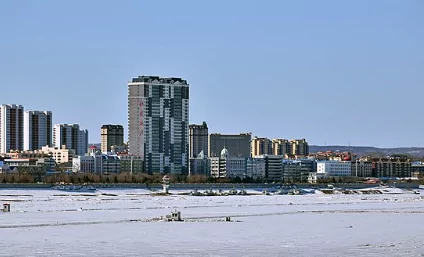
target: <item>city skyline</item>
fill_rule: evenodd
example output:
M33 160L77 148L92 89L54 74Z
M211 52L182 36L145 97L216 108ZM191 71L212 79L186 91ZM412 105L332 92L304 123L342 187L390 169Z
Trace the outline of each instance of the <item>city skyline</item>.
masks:
M424 140L420 136L424 122L419 121L421 96L424 92L422 68L424 35L418 32L424 22L422 1L359 1L342 3L335 1L300 1L292 2L270 1L263 5L253 1L233 2L216 1L202 4L190 1L179 3L169 1L165 4L136 2L76 1L71 3L50 1L36 2L8 2L3 4L0 13L0 22L4 37L0 44L0 76L4 85L0 103L24 105L26 110L52 110L53 124L77 123L90 131L90 143L100 143L100 127L104 124L122 124L128 134L126 87L128 80L139 74L168 77L184 77L192 85L190 101L190 124L208 123L210 133L234 134L249 132L258 137L277 138L307 138L310 145L347 145L383 147L424 146ZM157 16L152 12L143 12L144 19L137 19L140 10L159 10L162 14ZM100 99L107 99L104 104L99 104ZM153 40L145 40L146 34Z

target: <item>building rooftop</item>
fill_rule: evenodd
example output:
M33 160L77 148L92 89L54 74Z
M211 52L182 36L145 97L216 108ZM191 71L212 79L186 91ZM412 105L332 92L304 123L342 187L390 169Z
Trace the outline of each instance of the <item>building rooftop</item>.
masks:
M168 78L156 76L140 76L136 78L133 78L131 83L144 82L148 83L153 81L156 80L160 81L162 83L172 84L176 82L179 82L183 84L187 84L187 81L182 79L183 78L170 77Z
M102 125L101 129L102 127L102 129L113 128L123 128L123 126L121 125L108 124L106 125Z

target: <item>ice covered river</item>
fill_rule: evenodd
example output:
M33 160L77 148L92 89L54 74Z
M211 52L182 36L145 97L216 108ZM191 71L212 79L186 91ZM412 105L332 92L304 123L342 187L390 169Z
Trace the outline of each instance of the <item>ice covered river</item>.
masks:
M15 190L1 189L0 194L0 203L11 203L11 213L0 213L0 256L96 256L100 257L115 256L245 256L418 256L424 256L424 194L344 195L334 195L314 194L294 196L284 195L225 196L201 197L175 194L170 196L151 196L147 190L102 190L92 194L69 193L51 190ZM181 212L184 222L158 222L158 218L169 214L176 209ZM228 215L233 222L223 222Z

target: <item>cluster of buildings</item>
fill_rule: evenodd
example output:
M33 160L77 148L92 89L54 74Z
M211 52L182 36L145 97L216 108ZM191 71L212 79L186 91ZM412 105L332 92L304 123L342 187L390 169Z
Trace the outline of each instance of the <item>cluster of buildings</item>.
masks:
M284 139L250 138L250 134L231 135L209 134L208 141L204 139L207 129L206 122L201 125L190 125L190 145L195 145L196 149L190 152L190 175L203 175L218 178L249 178L269 181L296 182L305 182L316 183L317 180L334 177L375 177L391 179L396 178L408 178L415 177L424 170L424 164L421 171L417 169L420 164L414 163L406 156L393 156L385 158L358 157L349 152L322 152L309 154L309 145L305 139L288 140ZM199 155L194 153L200 150Z
M182 78L166 78L154 76L139 76L128 82L128 142L124 142L124 129L122 125L103 125L100 129L101 141L100 148L88 145L88 131L80 128L78 124L52 124L52 111L24 111L23 105L0 105L0 171L11 170L24 166L42 166L52 170L62 167L68 171L104 174L126 172L164 173L211 176L217 178L248 178L275 181L315 181L321 177L344 176L369 177L411 177L414 171L414 164L408 159L400 156L383 159L372 159L358 158L350 153L322 153L310 154L308 142L304 139L270 139L262 137L252 137L252 133L229 134L209 133L207 123L197 124L189 124L189 84Z

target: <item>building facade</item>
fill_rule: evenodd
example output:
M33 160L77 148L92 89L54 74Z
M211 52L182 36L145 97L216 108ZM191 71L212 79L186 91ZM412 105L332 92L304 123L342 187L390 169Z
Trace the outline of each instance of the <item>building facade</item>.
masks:
M0 108L0 153L7 153L13 150L23 151L24 141L24 107L21 105L13 105L1 105Z
M102 174L117 174L121 172L120 167L120 159L115 155L111 155L103 154L94 146L90 148L90 155L80 156L73 158L72 164L72 168L73 172L91 173Z
M190 176L195 175L200 175L207 176L207 177L211 176L210 167L210 162L207 156L202 151L194 158L190 158L190 165L189 174Z
M72 160L75 154L74 150L67 149L65 146L62 146L62 148L45 146L41 148L41 152L47 154L49 154L55 161L55 162L59 164L68 163L72 162Z
M277 155L284 156L289 155L292 153L291 150L291 146L289 140L285 139L273 139L272 142L273 155Z
M101 128L101 152L106 153L111 152L112 145L113 146L120 146L124 145L124 129L122 125L114 125L108 124L110 125L103 125Z
M371 177L372 175L372 163L368 161L360 160L355 161L351 162L351 176L362 177Z
M49 111L28 111L24 113L24 150L27 150L31 151L35 150L40 149L44 146L52 146L52 134L53 130L52 125L52 113Z
M265 179L268 181L276 181L281 182L283 178L283 171L282 160L283 160L282 156L270 155L264 155L265 163Z
M133 156L126 154L122 154L124 155L118 155L118 157L120 161L120 171L122 172L135 173L140 173L144 172L144 163L143 159L140 158L142 157Z
M258 157L248 158L247 160L246 169L246 173L248 177L255 179L263 179L265 178L266 168L266 161L264 156L256 156Z
M189 125L189 144L190 142L189 150L190 154L189 157L192 158L196 158L199 153L203 151L203 154L207 157L209 156L208 137L208 129L207 124L208 123L204 122L200 125L194 124Z
M128 103L129 153L136 156L140 156L145 162L145 169L148 173L159 172L163 173L184 174L188 174L189 146L189 85L186 80L179 78L165 78L150 76L141 76L133 79L128 84Z
M384 158L376 159L372 161L372 176L380 178L406 178L411 177L412 166L412 162L410 161L408 157L401 157L393 156L389 158Z
M270 139L266 138L262 138L254 137L251 142L251 157L253 157L263 155L272 155L272 142Z
M316 173L317 165L316 167L316 162L313 160L306 159L302 159L300 160L283 160L283 182L286 183L293 183L302 182L300 183L308 182L308 178L311 177L311 174Z
M217 178L234 178L236 177L243 178L247 176L246 171L246 159L248 158L243 157L239 157L231 156L226 148L222 149L219 157L209 157L210 163L210 168L211 176Z
M350 161L320 161L318 162L317 163L317 175L321 177L346 176L351 176L351 171L352 165Z
M54 132L53 141L55 147L60 148L64 146L68 149L70 149L74 151L76 155L82 156L87 153L88 145L88 130L80 130L79 124L56 124L54 127Z
M305 156L309 155L309 145L306 139L293 139L291 140L290 141L291 153L292 155L301 156Z
M209 135L209 157L219 157L222 149L227 149L231 156L236 157L242 157L246 158L250 157L251 153L251 133L243 133L236 135L223 135L218 133L214 133Z

